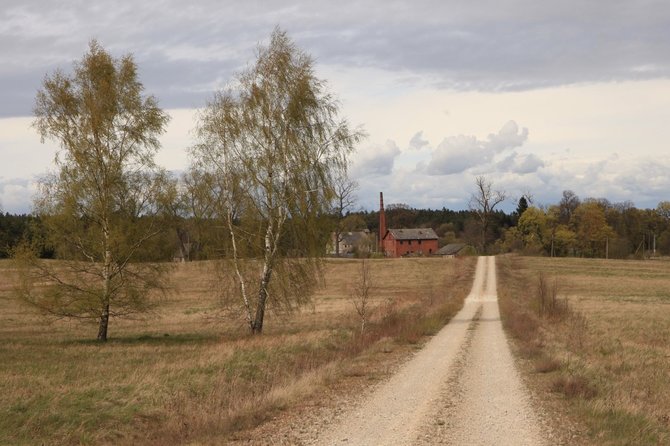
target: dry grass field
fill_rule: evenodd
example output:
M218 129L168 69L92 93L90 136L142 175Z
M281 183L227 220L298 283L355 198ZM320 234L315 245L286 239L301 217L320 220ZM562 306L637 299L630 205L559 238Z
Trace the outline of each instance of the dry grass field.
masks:
M351 291L362 267L359 260L329 260L326 264L326 282L310 306L293 315L268 315L264 335L252 337L247 334L241 320L223 319L213 292L212 264L206 262L176 265L170 274L173 290L155 313L141 320L110 320L110 341L103 345L94 341L97 325L44 318L12 297L13 273L9 261L0 262L0 444L215 444L256 425L342 379L353 362L375 350L375 346L417 344L444 325L459 308L471 285L475 258L458 259L421 259L369 260L372 280L371 321L364 335L360 335L360 320L351 301Z
M531 380L546 396L546 400L558 400L558 425L578 425L573 442L585 444L620 445L670 444L670 262L665 260L641 261L543 258L505 256L498 258L500 307L506 326L516 339L520 350L532 369ZM538 318L538 286L540 273L544 278L549 290L556 287L558 310ZM566 298L569 307L562 306Z

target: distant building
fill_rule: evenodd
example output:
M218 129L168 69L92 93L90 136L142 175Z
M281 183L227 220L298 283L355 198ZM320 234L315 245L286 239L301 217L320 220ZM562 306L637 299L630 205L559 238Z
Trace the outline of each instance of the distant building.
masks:
M388 229L383 240L384 254L389 257L416 256L426 256L435 254L438 250L438 237L432 228L419 228L417 229Z
M380 192L380 217L379 247L386 257L423 256L434 255L438 250L438 237L432 228L386 229L385 213L383 202L383 193Z
M457 256L463 252L468 245L461 243L454 243L452 244L448 244L441 248L437 251L436 255L444 257L453 257Z
M363 231L358 231L344 232L340 233L339 242L336 239L336 233L331 233L331 241L328 248L328 253L331 255L337 255L336 243L339 243L339 256L348 256L353 254L366 252L369 253L374 247L374 237L367 229Z

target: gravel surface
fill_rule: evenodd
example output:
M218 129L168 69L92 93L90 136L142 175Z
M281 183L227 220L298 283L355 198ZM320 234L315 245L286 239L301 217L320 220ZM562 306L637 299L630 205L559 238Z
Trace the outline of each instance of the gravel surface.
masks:
M409 361L394 375L359 404L344 414L312 444L327 445L419 445L443 444L466 445L542 445L551 435L531 406L529 397L520 379L500 321L496 290L495 259L491 257L479 257L473 287L461 311Z

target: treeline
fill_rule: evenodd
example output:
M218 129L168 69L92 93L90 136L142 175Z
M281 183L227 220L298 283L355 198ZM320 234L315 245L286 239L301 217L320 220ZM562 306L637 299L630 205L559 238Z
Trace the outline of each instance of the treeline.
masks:
M558 204L539 207L529 207L521 211L516 225L505 230L503 236L496 243L496 249L501 252L520 251L528 254L609 258L638 258L670 254L670 201L661 201L656 209L637 209L632 202L613 203L606 199L587 198L582 201L573 191L565 190Z
M221 252L230 242L222 219L210 216L201 218L179 211L179 215L167 213L135 219L132 225L162 228L161 232L146 242L134 258L135 261L152 261L156 262L205 260L220 258ZM473 212L464 210L456 211L443 208L439 210L417 209L404 205L395 205L386 210L387 226L392 228L427 227L434 228L440 238L441 245L461 241L475 245L479 236L477 223ZM50 238L45 236L47 229L40 219L32 215L15 215L7 213L0 215L0 258L10 257L13 248L22 242L26 242L35 248L41 258L63 258L68 252L55 246ZM345 231L355 231L367 229L378 234L379 224L379 211L358 211L348 213L340 223L337 214L324 215L316 229L325 255L330 234L339 223ZM497 210L490 240L497 240L514 221L514 216ZM282 238L280 248L287 252L297 245L301 227L297 226L292 230L288 230ZM286 226L292 227L291 220Z
M136 257L136 261L184 261L213 259L220 257L221 246L227 243L227 233L222 229L222 220L170 214L137 219L133 224L160 227L164 230L145 244ZM435 229L442 245L454 242L463 242L476 245L479 235L479 230L474 213L467 210L454 211L444 208L436 210L412 208L406 205L391 205L386 211L387 225L392 228L427 227ZM48 238L44 236L46 229L39 218L28 214L17 215L6 213L0 215L0 258L9 258L12 250L23 240L38 249L40 258L54 258L57 251ZM379 218L379 211L359 211L348 213L342 222L344 231L354 231L366 229L378 234ZM499 239L515 221L514 213L508 214L497 210L494 215L495 224L491 228L490 239L494 241ZM323 218L321 226L324 254L327 244L327 237L337 224L337 215L328 215ZM290 232L285 236L283 244L288 250L292 244Z
M487 238L489 245L484 249L490 253L520 252L531 255L624 258L639 258L657 255L670 255L670 202L661 202L656 209L638 209L631 202L613 203L605 199L586 198L582 200L571 191L564 191L559 203L546 206L523 206L523 202L514 212L495 211ZM221 247L228 242L220 220L190 216L162 215L137 219L133 224L160 227L162 231L142 248L136 259L146 261L181 261L204 260L218 258ZM480 244L481 225L472 210L418 209L403 205L391 205L386 210L387 226L391 228L429 227L434 229L440 238L440 246L455 242L469 244L482 251ZM13 248L23 240L35 246L41 258L55 258L56 249L50 243L40 219L32 215L0 214L0 258L10 257ZM379 211L358 211L347 213L341 223L343 231L367 230L378 234ZM323 218L320 231L325 254L328 234L337 223L337 215L328 215ZM281 244L289 251L295 236L289 230Z
M21 214L0 213L0 258L10 258L14 248L23 241L27 241L35 246L39 246L39 255L43 258L52 258L54 254L52 249L47 248L44 235L44 229L39 218L31 215Z

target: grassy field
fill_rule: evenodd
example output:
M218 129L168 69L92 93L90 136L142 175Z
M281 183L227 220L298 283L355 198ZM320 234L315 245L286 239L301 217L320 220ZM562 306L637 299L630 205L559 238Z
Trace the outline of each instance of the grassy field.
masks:
M310 306L293 315L268 315L263 336L248 337L241 320L222 319L213 290L212 264L206 262L177 265L171 274L174 289L158 312L138 321L111 320L109 343L95 343L96 325L41 317L12 297L13 275L9 261L0 262L0 444L220 444L222 440L254 426L341 379L361 356L374 355L381 343L388 346L416 344L438 330L458 310L471 285L475 258L461 259L409 259L369 261L373 283L370 324L364 336L359 334L360 320L351 301L351 290L360 270L360 260L331 260L326 263L326 282Z
M519 350L531 366L531 380L541 392L546 392L546 399L558 399L558 417L564 416L567 423L579 426L574 442L585 444L620 445L670 444L670 262L663 260L632 261L585 259L568 259L503 256L498 259L501 310L506 327L516 339ZM545 278L545 295L556 289L557 309L539 317L539 276Z

